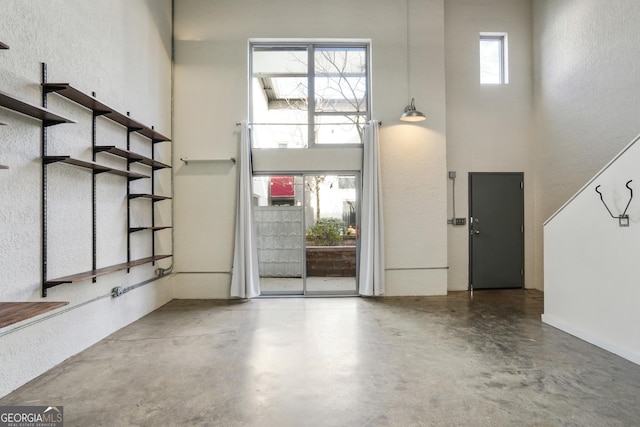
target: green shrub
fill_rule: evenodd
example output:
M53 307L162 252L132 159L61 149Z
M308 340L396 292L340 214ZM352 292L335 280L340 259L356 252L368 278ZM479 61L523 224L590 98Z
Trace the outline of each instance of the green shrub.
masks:
M314 225L307 230L306 235L308 242L315 246L334 246L340 244L343 239L343 233L345 226L345 222L337 218L320 218Z

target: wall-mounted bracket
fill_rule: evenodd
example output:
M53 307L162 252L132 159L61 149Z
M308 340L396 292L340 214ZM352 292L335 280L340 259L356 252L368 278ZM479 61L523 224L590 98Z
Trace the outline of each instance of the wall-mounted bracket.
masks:
M601 200L610 216L619 220L619 227L629 227L630 223L629 220L629 216L627 215L627 211L633 197L633 190L629 185L633 180L628 180L625 186L630 192L629 200L622 214L615 217L604 200L602 193L599 189L600 185L596 186L595 190L599 195Z

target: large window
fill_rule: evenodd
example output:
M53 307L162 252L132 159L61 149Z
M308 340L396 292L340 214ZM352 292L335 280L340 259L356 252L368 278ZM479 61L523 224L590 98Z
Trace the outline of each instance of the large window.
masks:
M480 33L480 80L481 84L508 84L508 64L507 33Z
M312 148L317 146L361 144L364 125L370 116L369 48L368 44L322 43L308 43L278 44L252 43L251 48L250 72L251 76L251 117L253 141L253 148Z

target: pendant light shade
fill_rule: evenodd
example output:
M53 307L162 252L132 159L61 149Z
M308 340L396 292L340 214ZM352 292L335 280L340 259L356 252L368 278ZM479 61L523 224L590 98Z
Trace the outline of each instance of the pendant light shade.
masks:
M406 106L404 112L399 120L410 122L415 122L422 121L426 120L426 116L421 112L416 110L414 100L412 97L410 105Z

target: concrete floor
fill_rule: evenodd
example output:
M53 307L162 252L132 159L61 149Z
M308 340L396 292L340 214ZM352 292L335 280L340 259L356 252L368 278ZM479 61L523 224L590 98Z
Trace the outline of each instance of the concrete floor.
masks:
M536 291L486 291L473 293L459 292L445 297L368 299L362 298L294 298L260 299L247 302L175 300L74 357L1 400L0 405L64 405L66 426L188 426L195 425L248 426L633 426L640 425L640 367L540 322L544 295Z

